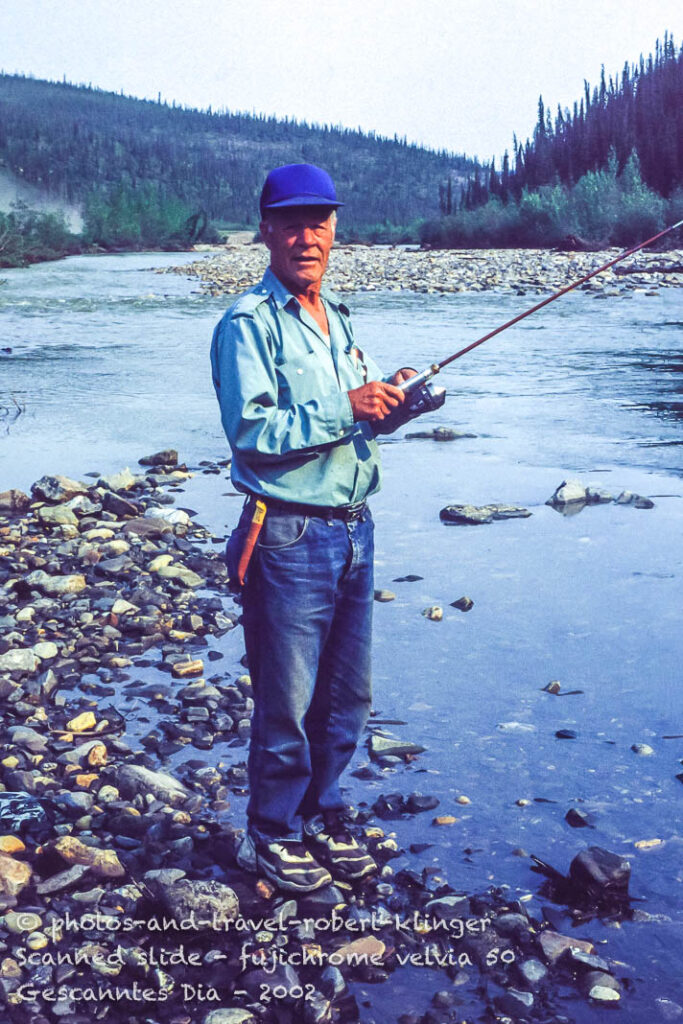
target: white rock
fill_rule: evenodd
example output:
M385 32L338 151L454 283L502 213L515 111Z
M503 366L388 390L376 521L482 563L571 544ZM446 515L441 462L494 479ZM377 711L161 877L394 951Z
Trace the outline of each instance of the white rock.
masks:
M161 569L169 565L173 562L173 556L169 554L160 554L149 562L148 566L148 570L152 572L157 572Z
M587 493L586 488L579 480L572 480L568 481L564 481L556 490L553 496L548 500L547 504L559 505L570 504L577 502L585 502L587 499Z
M98 486L103 487L115 492L128 490L136 484L137 478L133 475L128 466L118 473L103 477L98 480Z
M32 651L37 657L42 660L54 658L58 655L59 650L56 644L51 641L41 641L32 646Z
M125 793L131 791L145 795L149 793L170 806L177 807L182 806L194 795L178 780L165 772L156 772L138 765L125 764L119 769L116 779L120 789Z
M13 672L11 671L34 672L37 668L39 663L39 659L33 651L29 649L13 649L0 656L0 671Z
M163 566L157 570L157 574L163 578L165 578L177 580L185 586L193 588L199 587L203 585L205 581L197 574L184 565L179 564Z
M172 525L189 525L191 521L190 517L187 513L180 509L155 507L151 507L146 509L144 514L145 518L153 518L160 519Z
M84 589L87 585L85 578L82 574L61 575L51 576L39 569L29 574L26 578L27 583L42 590L49 595L57 595L67 593L77 593Z

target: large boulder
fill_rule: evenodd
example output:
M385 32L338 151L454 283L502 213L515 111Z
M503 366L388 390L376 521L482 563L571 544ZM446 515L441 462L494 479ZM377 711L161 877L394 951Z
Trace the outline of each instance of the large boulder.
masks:
M47 475L41 478L32 485L31 490L34 500L41 500L53 502L61 502L69 500L77 495L86 493L88 489L85 484L60 475L53 476Z

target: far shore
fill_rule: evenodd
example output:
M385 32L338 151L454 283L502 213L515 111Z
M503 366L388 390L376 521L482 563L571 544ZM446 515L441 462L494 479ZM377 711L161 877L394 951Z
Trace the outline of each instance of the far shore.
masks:
M336 292L383 291L440 294L496 290L525 294L540 294L559 289L584 276L620 253L619 249L590 252L526 249L423 250L413 246L338 244L332 252L325 283ZM237 238L220 247L206 247L206 254L189 264L166 268L162 271L195 277L201 282L201 291L214 296L239 293L260 280L267 264L267 252L263 243L247 243ZM683 249L664 252L639 252L583 285L584 290L614 295L635 290L656 294L660 288L683 286Z

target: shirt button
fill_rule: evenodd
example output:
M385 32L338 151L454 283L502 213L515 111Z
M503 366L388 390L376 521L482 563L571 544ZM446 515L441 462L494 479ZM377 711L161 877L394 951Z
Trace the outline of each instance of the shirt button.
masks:
M340 429L339 432L339 436L343 436L345 432L344 429Z
M304 371L303 370L302 368L297 368L297 374L302 375Z

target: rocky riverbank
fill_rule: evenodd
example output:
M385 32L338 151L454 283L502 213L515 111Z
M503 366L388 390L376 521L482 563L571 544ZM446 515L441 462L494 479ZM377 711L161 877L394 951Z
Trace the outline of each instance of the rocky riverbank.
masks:
M628 968L596 953L589 926L594 915L629 916L627 861L593 847L576 857L567 876L537 861L554 905L535 918L528 907L532 895L512 897L501 882L484 893L461 893L448 883L445 866L420 860L430 841L401 850L400 820L420 814L438 831L456 824L429 793L385 793L355 813L355 827L382 867L379 877L356 887L342 881L305 899L278 892L267 880L238 870L233 854L240 834L231 815L230 798L246 793L245 761L225 756L246 744L252 705L249 675L212 670L222 656L213 642L236 627L239 610L225 594L221 540L194 521L192 510L172 507L190 472L168 451L141 460L146 467L83 483L58 476L41 478L28 495L14 490L0 495L0 998L8 1022L84 1024L94 1018L116 1022L161 1021L177 1024L275 1024L371 1021L362 1009L361 986L389 981L396 973L429 966L440 978L429 1009L405 1010L400 1024L435 1024L475 1012L551 1021L563 1020L568 989L594 1005L621 1001ZM422 748L391 734L371 718L367 760L355 777L376 780L419 758ZM135 674L152 665L161 675L147 686ZM198 466L196 472L221 475L225 462ZM174 768L171 761L184 750L192 756ZM132 693L137 712L123 708Z
M580 278L619 253L617 249L600 252L570 252L546 250L421 250L413 248L384 246L336 245L332 252L326 280L327 286L340 293L359 291L407 291L433 294L496 290L535 295L557 290ZM164 271L199 278L202 291L215 296L238 293L259 282L266 266L268 254L263 243L231 244L188 265L171 267ZM683 250L661 253L641 252L586 283L582 288L600 295L618 294L638 290L655 293L659 288L683 286Z

